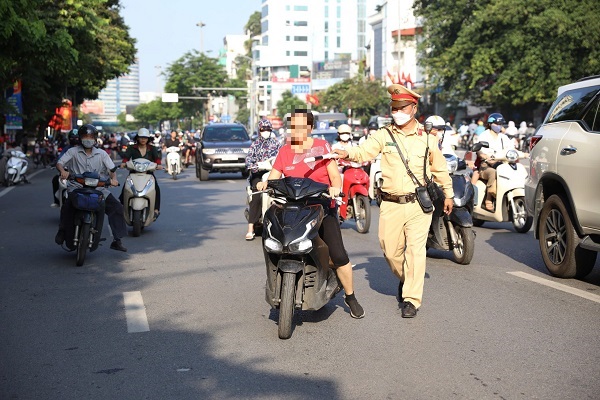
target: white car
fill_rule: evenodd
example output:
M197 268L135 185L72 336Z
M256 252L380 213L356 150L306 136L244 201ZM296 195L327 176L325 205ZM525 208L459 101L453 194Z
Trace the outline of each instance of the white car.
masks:
M534 218L534 233L539 242L542 258L551 275L563 278L584 277L593 269L600 247L600 176L598 154L600 147L600 74L559 88L557 98L552 105L543 123L530 139L530 173L525 185L526 204L528 211Z

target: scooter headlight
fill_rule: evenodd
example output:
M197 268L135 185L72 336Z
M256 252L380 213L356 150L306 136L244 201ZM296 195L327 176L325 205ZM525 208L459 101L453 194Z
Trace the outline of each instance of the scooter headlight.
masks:
M295 253L307 253L311 251L312 249L312 241L309 239L305 239L298 242L290 243L288 247L289 247L290 252Z
M149 163L134 163L134 167L137 172L146 172L147 168L148 170Z
M518 160L519 156L517 151L512 149L508 151L507 150L506 157L507 161L511 162L515 162Z
M271 231L271 225L272 225L270 221L267 221L266 228L268 235L268 237L264 240L263 244L266 250L272 253L282 253L283 249L283 245L278 240L274 239L272 234Z
M99 180L98 178L85 178L84 180L84 184L85 186L96 187L98 186Z

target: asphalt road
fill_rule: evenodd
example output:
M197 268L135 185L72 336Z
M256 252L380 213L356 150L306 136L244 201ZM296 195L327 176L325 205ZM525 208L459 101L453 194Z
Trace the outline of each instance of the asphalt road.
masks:
M162 216L139 237L124 238L127 254L108 249L110 234L105 223L105 245L87 257L84 267L75 267L75 254L65 252L53 243L59 211L50 207L52 170L32 174L31 184L0 190L0 399L455 399L600 399L600 265L584 280L561 280L548 276L532 233L517 234L509 223L487 223L476 231L476 250L472 265L458 266L445 252L429 251L423 306L416 319L402 319L395 298L397 283L383 258L377 241L378 209L374 204L371 232L359 235L352 223L342 224L344 240L354 266L355 292L367 312L365 319L352 320L340 294L319 312L299 312L291 340L277 339L277 312L271 310L264 298L265 269L260 240L245 242L244 182L238 174L212 175L209 182L199 182L190 168L176 182L158 171L163 197ZM121 183L126 171L119 171Z

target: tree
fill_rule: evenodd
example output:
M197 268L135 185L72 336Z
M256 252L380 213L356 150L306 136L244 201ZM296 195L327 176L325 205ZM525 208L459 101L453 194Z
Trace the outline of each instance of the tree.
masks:
M276 103L278 117L284 120L285 114L290 113L294 110L298 108L305 108L307 107L306 103L294 95L289 90L282 93L282 99Z
M182 117L180 108L178 107L178 103L165 103L160 99L156 99L147 103L141 104L136 107L133 112L133 116L136 121L135 123L138 128L143 127L147 127L151 125L155 127L160 125L162 121L167 120L171 121L176 120Z
M94 99L109 80L126 73L135 56L135 41L129 36L128 29L119 13L120 5L118 0L21 0L0 3L0 20L4 21L0 32L0 87L8 87L16 80L22 80L24 119L24 128L29 131L37 126L40 131L45 128L56 107L60 106L64 97L70 98L75 106L79 104L86 98Z
M262 30L261 23L261 14L258 10L250 16L248 21L244 27L245 31L249 34L249 38L244 44L246 51L246 55L252 58L251 54L252 50L252 38L256 36L261 34Z
M351 109L353 114L358 117L364 117L386 113L388 108L389 98L386 89L380 80L370 81L359 75L353 78L344 80L329 87L325 92L320 95L320 105L318 109L321 111L332 110L345 113L347 109Z
M424 38L420 45L421 62L428 72L430 81L427 86L443 86L445 99L469 99L475 102L497 106L530 108L536 103L549 103L555 98L557 87L600 71L600 20L589 16L600 15L600 3L593 0L574 0L567 2L544 0L484 0L475 2L470 0L416 0L414 4L416 16L424 18Z
M228 79L225 69L219 64L217 59L209 57L194 50L186 53L167 68L165 90L168 92L177 93L181 96L220 96L227 93L224 91L195 91L194 88L207 87L226 87L228 83ZM180 100L176 107L179 111L178 118L195 116L198 120L202 120L208 101L204 100Z

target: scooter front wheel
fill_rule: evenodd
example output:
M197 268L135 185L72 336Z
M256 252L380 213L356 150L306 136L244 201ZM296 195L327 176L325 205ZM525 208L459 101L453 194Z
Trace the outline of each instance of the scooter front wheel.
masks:
M90 232L90 223L83 223L80 228L79 232L79 236L77 246L77 251L76 266L83 266L85 259L87 250L89 246Z
M357 229L358 233L367 233L370 227L371 213L370 207L370 203L367 197L363 195L357 195L356 200L356 208L354 211L356 221Z
M455 262L459 264L466 265L470 264L471 261L474 254L475 238L474 232L470 227L466 227L455 225L454 226L457 236L457 241L452 251L455 259Z
M132 232L134 237L138 237L141 235L142 225L142 214L141 210L133 210L132 221L133 228L133 232Z
M291 337L293 325L294 302L295 292L295 286L296 274L288 272L283 274L281 292L281 301L279 305L278 334L280 339L288 339Z

